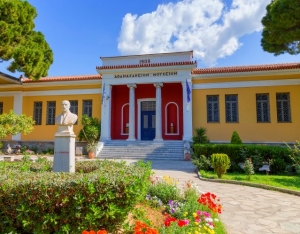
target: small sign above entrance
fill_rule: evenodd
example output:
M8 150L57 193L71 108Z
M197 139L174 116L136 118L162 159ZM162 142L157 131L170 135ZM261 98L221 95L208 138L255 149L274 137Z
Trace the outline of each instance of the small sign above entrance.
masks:
M143 77L156 76L160 77L161 76L177 76L178 74L178 72L176 71L167 71L169 72L164 72L148 73L142 73L126 74L116 74L115 73L114 78L130 78Z

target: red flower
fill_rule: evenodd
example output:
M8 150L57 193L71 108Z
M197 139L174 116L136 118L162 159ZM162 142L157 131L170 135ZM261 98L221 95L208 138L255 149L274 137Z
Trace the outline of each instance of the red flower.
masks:
M137 221L136 224L134 231L134 234L158 234L158 232L155 228L151 228L147 226L148 225L139 221Z
M188 220L179 220L177 224L178 224L179 227L182 227L188 225Z
M208 207L208 208L217 213L221 213L222 211L222 205L221 205L216 202L218 202L221 200L215 196L217 195L208 192L204 194L203 194L198 198L197 202Z
M84 230L82 233L83 234L89 234L89 231Z
M176 218L168 215L167 216L164 223L165 226L170 226L171 222L175 222L178 220Z
M107 234L107 231L105 230L100 230L96 233L99 234Z

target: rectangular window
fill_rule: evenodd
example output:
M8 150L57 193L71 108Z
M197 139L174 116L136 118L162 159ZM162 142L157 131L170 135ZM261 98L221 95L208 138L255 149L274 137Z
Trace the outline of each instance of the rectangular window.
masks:
M92 100L83 100L83 115L87 115L88 117L92 117Z
M219 96L217 95L207 95L207 122L219 122Z
M0 114L3 114L3 102L0 102Z
M225 95L225 99L226 117L226 122L230 123L231 122L238 122L238 95Z
M291 122L291 118L290 101L290 94L288 93L276 93L277 111L277 121L280 122Z
M257 118L257 122L270 122L270 118L269 101L269 94L256 94L256 102Z
M70 100L70 112L76 114L78 117L78 101L76 100ZM74 124L74 125L78 124L78 122L77 120Z
M49 125L55 125L55 121L56 109L56 102L54 101L48 101L47 104L47 115L46 124Z
M35 122L35 125L41 125L42 123L42 102L34 102L34 108L33 113L34 111L33 116Z

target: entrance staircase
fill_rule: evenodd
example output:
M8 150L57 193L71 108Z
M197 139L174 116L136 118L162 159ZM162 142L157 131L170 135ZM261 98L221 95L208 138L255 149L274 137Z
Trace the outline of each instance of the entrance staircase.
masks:
M164 141L160 142L148 141L130 141L112 140L105 143L103 148L97 156L98 158L105 159L129 159L152 160L183 160L184 156L184 152L183 141Z

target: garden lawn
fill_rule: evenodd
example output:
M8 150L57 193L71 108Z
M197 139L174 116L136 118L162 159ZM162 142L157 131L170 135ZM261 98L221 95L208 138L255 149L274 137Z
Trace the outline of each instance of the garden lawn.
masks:
M229 180L242 181L272 186L291 190L300 191L300 176L278 175L266 175L258 174L252 175L250 181L247 179L247 175L246 174L234 173L227 173L221 177L224 180ZM201 170L200 173L203 178L213 179L217 179L218 178L216 174L212 171L207 171Z

